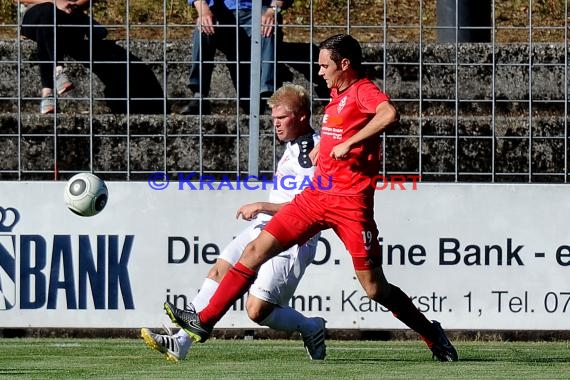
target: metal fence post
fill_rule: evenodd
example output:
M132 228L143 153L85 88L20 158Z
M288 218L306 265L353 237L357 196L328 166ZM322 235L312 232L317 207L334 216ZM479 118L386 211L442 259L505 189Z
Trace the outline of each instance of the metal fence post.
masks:
M260 98L259 100L260 86L261 54L261 11L262 9L260 0L252 2L251 35L251 52L250 65L251 75L250 100L249 138L249 146L248 171L249 175L253 175L257 176L259 172L259 120Z

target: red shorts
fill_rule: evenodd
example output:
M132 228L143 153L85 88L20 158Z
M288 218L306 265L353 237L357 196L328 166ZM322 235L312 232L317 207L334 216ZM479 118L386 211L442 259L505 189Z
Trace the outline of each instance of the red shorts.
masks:
M355 270L365 270L372 269L381 265L378 231L374 218L373 197L369 196L341 196L307 188L295 197L292 202L280 209L269 222L264 229L276 238L285 249L295 244L301 245L318 232L330 228L337 234L351 255Z

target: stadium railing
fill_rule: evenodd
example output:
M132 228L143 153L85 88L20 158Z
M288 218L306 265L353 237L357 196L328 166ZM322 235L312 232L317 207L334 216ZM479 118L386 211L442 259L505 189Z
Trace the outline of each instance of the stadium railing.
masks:
M438 33L443 29L460 30L466 26L440 26L435 2L400 2L375 0L344 4L295 1L293 7L284 12L284 42L277 50L276 80L300 83L312 90L314 125L319 128L319 117L329 94L318 76L316 60L320 40L337 33L351 33L362 42L367 73L393 98L402 116L400 124L382 136L383 174L419 174L422 181L464 182L567 183L568 175L568 1L557 2L558 10L546 10L544 4L530 1L514 10L502 2L492 2L490 25L476 28L489 30L489 42L438 41ZM153 171L206 173L223 176L248 173L272 174L282 147L275 139L269 114L241 108L226 67L227 60L222 54L216 56L212 90L206 99L213 103L210 115L179 115L173 112L175 104L189 97L186 87L194 17L190 8L178 11L173 2L152 2L156 8L143 13L128 1L122 9L93 8L93 15L109 32L105 56L91 50L91 60L80 62L70 59L65 65L77 88L71 95L59 98L55 114L38 115L39 79L34 42L23 39L18 26L22 19L17 7L1 5L0 77L0 180L64 179L79 171L90 171L112 180L143 180ZM250 152L259 152L259 160L251 167Z

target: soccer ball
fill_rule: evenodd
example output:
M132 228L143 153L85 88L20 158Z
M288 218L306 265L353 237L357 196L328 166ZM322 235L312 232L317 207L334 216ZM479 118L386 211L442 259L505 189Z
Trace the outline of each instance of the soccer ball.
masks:
M86 217L95 215L102 211L107 203L108 195L108 191L105 182L94 174L88 173L79 173L70 178L65 186L64 195L65 202L68 208L73 212L78 215Z

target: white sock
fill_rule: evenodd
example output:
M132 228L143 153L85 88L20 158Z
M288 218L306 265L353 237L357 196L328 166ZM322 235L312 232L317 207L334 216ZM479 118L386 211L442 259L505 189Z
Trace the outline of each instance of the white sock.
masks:
M209 302L210 298L212 297L219 285L219 283L211 279L206 278L203 283L198 293L191 302L194 306L197 312L198 312L205 308ZM189 338L186 332L181 328L175 336L180 340L181 344L182 343Z
M177 333L172 336L177 339L180 344L184 347L189 347L192 345L193 341L185 331L181 328Z
M287 332L299 331L302 335L310 334L315 331L315 329L318 325L310 318L306 317L294 309L288 306L276 306L270 314L264 320L260 322L260 325L267 326L274 329Z
M211 279L206 278L203 283L198 293L191 302L194 305L196 312L200 312L203 309L208 305L209 301L215 292L219 285L219 283Z

